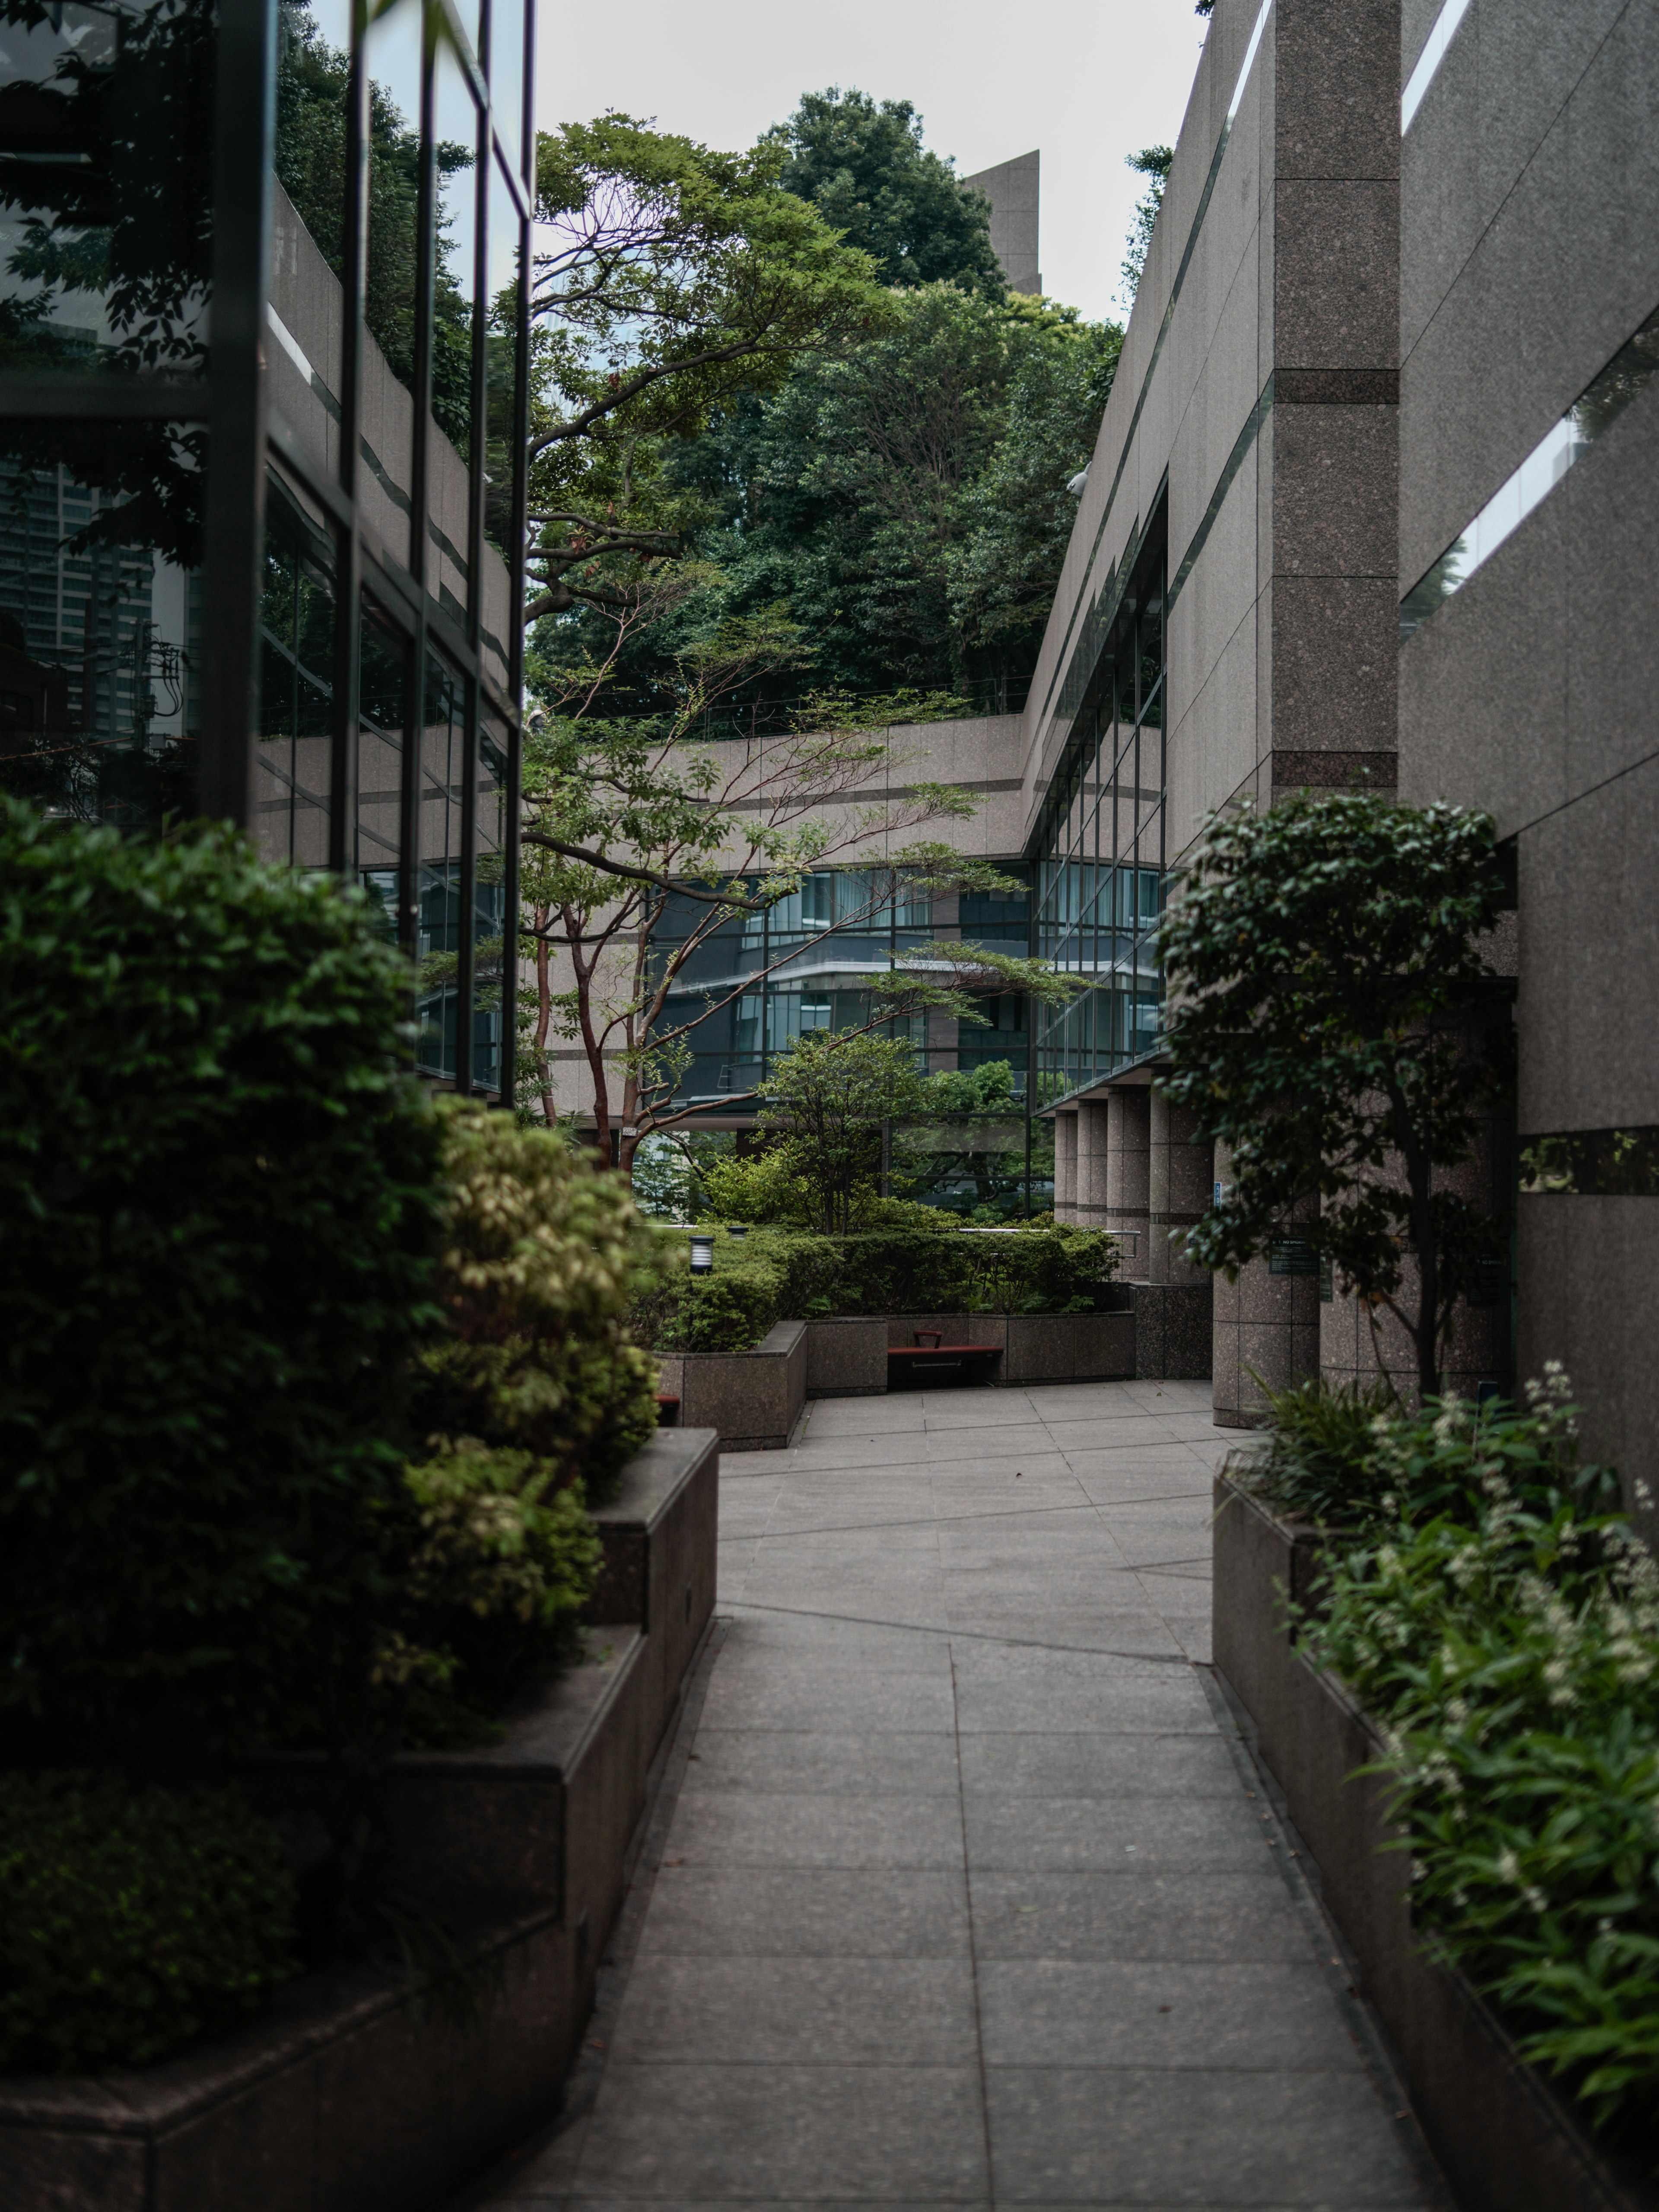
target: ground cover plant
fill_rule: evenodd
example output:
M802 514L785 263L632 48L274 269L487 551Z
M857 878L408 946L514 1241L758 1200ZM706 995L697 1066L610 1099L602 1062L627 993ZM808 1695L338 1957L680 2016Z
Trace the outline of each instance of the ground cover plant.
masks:
M1568 1384L1556 1370L1516 1408L1436 1402L1415 1416L1377 1415L1326 1554L1324 1584L1299 1631L1304 1652L1340 1677L1382 1728L1397 1814L1413 1863L1413 1914L1435 1955L1462 1970L1502 2011L1526 2057L1559 2076L1593 2124L1620 2146L1652 2142L1659 2108L1659 1571L1622 1513L1612 1471L1580 1463Z
M297 1971L295 1884L273 1831L235 1790L137 1789L114 1774L72 1771L0 1775L0 2067L70 2072L149 2061L252 2013L270 1991Z

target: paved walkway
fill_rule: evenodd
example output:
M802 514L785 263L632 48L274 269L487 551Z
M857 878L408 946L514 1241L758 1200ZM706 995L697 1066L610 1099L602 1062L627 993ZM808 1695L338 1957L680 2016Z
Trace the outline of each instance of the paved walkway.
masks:
M1207 1385L1134 1383L819 1401L796 1449L728 1459L722 1478L721 1613L728 1617L613 2025L606 2020L592 2112L495 2186L491 2206L585 2208L962 2207L1420 2208L1403 2139L1345 2022L1339 1976L1288 1885L1208 1684L1209 1475L1227 1436L1209 1425Z

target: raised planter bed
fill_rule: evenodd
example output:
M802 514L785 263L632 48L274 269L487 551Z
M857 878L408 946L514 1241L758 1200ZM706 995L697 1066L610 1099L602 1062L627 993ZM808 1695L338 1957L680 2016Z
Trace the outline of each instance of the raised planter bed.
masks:
M1297 1652L1284 1620L1286 1592L1305 1602L1317 1573L1318 1547L1313 1532L1279 1520L1225 1477L1216 1482L1214 1535L1214 1663L1253 1728L1259 1755L1283 1792L1288 1815L1312 1855L1324 1901L1358 1962L1364 1994L1373 2002L1400 2056L1418 2118L1465 2212L1653 2212L1658 2200L1646 2179L1601 2153L1548 2082L1522 2060L1501 2021L1465 1979L1426 1958L1410 1913L1408 1854L1388 1847L1400 1834L1387 1817L1388 1778L1357 1772L1382 1755L1379 1733L1336 1681L1317 1674Z
M900 1352L912 1364L918 1334L937 1334L942 1348L967 1348L981 1357L988 1381L1004 1385L1056 1381L1128 1379L1135 1375L1135 1317L1127 1307L1123 1311L1084 1315L913 1314L816 1319L807 1322L807 1396L813 1397L877 1395L889 1388L890 1356Z
M659 1354L659 1393L678 1399L678 1421L686 1427L715 1429L722 1451L747 1451L785 1446L804 1406L807 1388L806 1322L782 1320L750 1352Z
M468 1929L471 1959L488 1972L480 2026L459 2032L393 1973L365 1966L309 1975L282 1991L248 2027L157 2065L86 2079L14 2075L0 2079L0 2195L9 2212L434 2212L551 2109L590 2009L599 1959L622 1898L629 1844L644 1807L647 1772L712 1608L718 1457L714 1437L683 1430L659 1437L626 1470L620 1498L599 1517L608 1558L583 1664L525 1706L498 1743L472 1753L410 1754L395 1762L385 1799L394 1869ZM298 1754L247 1762L243 1778L266 1804L304 1807L319 1764Z

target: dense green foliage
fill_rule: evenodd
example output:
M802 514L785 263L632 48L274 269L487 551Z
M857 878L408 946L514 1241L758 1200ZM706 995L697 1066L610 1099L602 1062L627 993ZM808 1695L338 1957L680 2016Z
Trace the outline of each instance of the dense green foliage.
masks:
M0 1050L0 1454L8 1478L0 1498L0 1705L127 1709L175 1690L225 1703L304 1650L319 1614L351 1601L360 1567L362 1515L398 1493L404 1365L428 1325L439 1123L406 1065L407 974L362 899L331 879L263 865L229 832L202 827L165 844L125 842L113 831L55 827L9 802L0 807L0 994L9 1018Z
M622 1183L550 1132L519 1127L507 1116L463 1107L446 1115L446 1234L437 1286L447 1333L420 1351L413 1419L422 1435L467 1436L487 1446L527 1451L549 1466L561 1486L581 1482L592 1502L601 1502L655 1425L649 1361L628 1340L623 1319L639 1277L658 1265L660 1250Z
M1228 1472L1286 1516L1322 1527L1346 1528L1364 1522L1378 1510L1379 1487L1389 1480L1378 1474L1371 1455L1376 1422L1397 1407L1388 1382L1331 1384L1317 1375L1282 1389L1261 1385L1269 1413L1265 1442L1231 1455Z
M1320 1194L1317 1220L1294 1219L1294 1232L1331 1256L1344 1288L1392 1312L1413 1340L1422 1394L1437 1390L1440 1355L1457 1298L1473 1290L1502 1232L1491 1217L1445 1184L1444 1171L1462 1164L1510 1081L1510 1035L1480 941L1495 925L1503 893L1489 817L1440 804L1421 810L1365 794L1304 795L1261 814L1249 808L1210 817L1182 893L1168 910L1157 942L1170 999L1169 1096L1231 1147L1234 1181L1187 1238L1188 1257L1231 1273L1291 1225L1298 1200Z
M941 282L890 296L888 323L854 346L808 355L781 391L725 404L702 434L666 459L699 525L686 543L718 572L719 581L680 615L676 638L787 602L812 681L873 692L898 684L956 688L983 708L1013 703L1034 663L1077 509L1067 483L1088 463L1115 372L1123 333L1050 302L986 297ZM623 672L642 702L655 703L668 675L663 641L641 638L623 654ZM579 626L567 635L542 632L537 642L550 665L568 664L579 639L593 650L592 634ZM790 696L775 681L766 696Z
M744 153L725 154L616 112L538 136L536 163L537 246L531 288L530 618L584 604L609 608L641 559L679 551L695 514L664 467L668 455L738 395L775 391L809 349L836 354L885 321L891 301L868 255L841 242L817 209L781 184L787 149L769 138Z
M1302 1625L1303 1649L1342 1679L1382 1728L1413 1871L1413 1914L1440 1956L1462 1969L1503 2010L1526 2056L1561 2075L1598 2126L1650 2137L1659 2114L1659 1571L1619 1511L1617 1481L1607 1469L1580 1464L1566 1379L1557 1370L1528 1388L1525 1411L1449 1401L1375 1422L1349 1492L1361 1504L1346 1533L1330 1545L1316 1617Z
M738 1243L724 1232L717 1235L714 1273L681 1279L637 1309L637 1331L662 1350L737 1351L750 1349L781 1319L913 1312L1067 1312L1099 1310L1118 1265L1116 1241L1101 1232L1036 1226L1003 1235L965 1233L936 1217L926 1225L902 1225L831 1237L774 1230L752 1231Z
M275 1834L236 1791L137 1790L113 1776L63 1771L0 1775L0 2068L82 2072L156 2059L198 2037L233 2025L295 1972L295 1887Z
M876 101L857 88L805 94L794 114L770 135L787 148L790 160L781 178L784 187L814 204L830 225L872 257L882 283L906 289L943 281L994 298L1002 296L1006 285L991 241L989 199L954 174L952 163L924 148L921 120L910 101Z

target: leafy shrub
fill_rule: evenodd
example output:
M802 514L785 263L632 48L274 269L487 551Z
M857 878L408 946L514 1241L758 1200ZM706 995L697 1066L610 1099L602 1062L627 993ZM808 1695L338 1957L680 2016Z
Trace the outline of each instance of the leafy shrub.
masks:
M1117 1266L1116 1242L1101 1232L1048 1227L992 1237L966 1233L934 1216L933 1225L823 1237L773 1230L751 1233L741 1244L717 1237L715 1270L707 1276L687 1278L638 1315L640 1331L663 1349L729 1351L750 1349L779 1319L838 1315L968 1311L1048 1313L1097 1310Z
M629 1296L663 1264L659 1240L637 1215L625 1186L547 1131L520 1128L507 1115L452 1101L443 1105L443 1243L434 1287L448 1328L417 1350L410 1401L422 1455L406 1468L396 1502L377 1524L378 1590L368 1638L343 1637L323 1656L332 1672L286 1721L289 1739L333 1733L364 1705L356 1669L368 1668L369 1729L386 1754L399 1740L432 1746L476 1741L515 1687L552 1673L573 1656L580 1615L597 1581L603 1554L586 1503L612 1492L622 1467L655 1431L654 1364L625 1334Z
M629 1304L666 1262L665 1243L642 1221L624 1184L546 1130L521 1128L503 1115L455 1105L445 1112L445 1237L437 1286L448 1333L418 1352L414 1421L423 1437L471 1437L489 1446L520 1449L552 1466L561 1484L581 1480L593 1502L600 1502L656 1425L652 1362L628 1337Z
M1335 1547L1330 1559L1324 1619L1304 1626L1304 1647L1318 1664L1335 1670L1382 1725L1413 1867L1414 1913L1441 1956L1461 1967L1507 2012L1525 2056L1565 2076L1601 2127L1653 2126L1659 2101L1659 1571L1610 1504L1610 1474L1577 1464L1575 1413L1559 1371L1529 1390L1529 1409L1492 1416L1455 1402L1379 1426L1377 1472L1394 1482L1392 1516Z
M125 842L112 830L47 826L24 805L0 800L0 1706L124 1709L181 1689L224 1709L303 1649L320 1611L350 1602L362 1553L362 1520L397 1492L403 1379L411 1344L428 1323L438 1123L406 1063L407 969L360 895L332 880L262 863L228 830L202 825L165 843Z
M1389 1478L1379 1475L1376 1460L1376 1425L1397 1407L1388 1382L1333 1385L1317 1375L1279 1390L1262 1384L1269 1411L1264 1445L1230 1455L1226 1472L1242 1485L1290 1517L1322 1526L1350 1528L1374 1517Z
M295 1888L274 1832L234 1790L136 1790L112 1776L56 1772L0 1776L0 2067L75 2071L152 2060L252 2013L269 1992L294 1973Z

